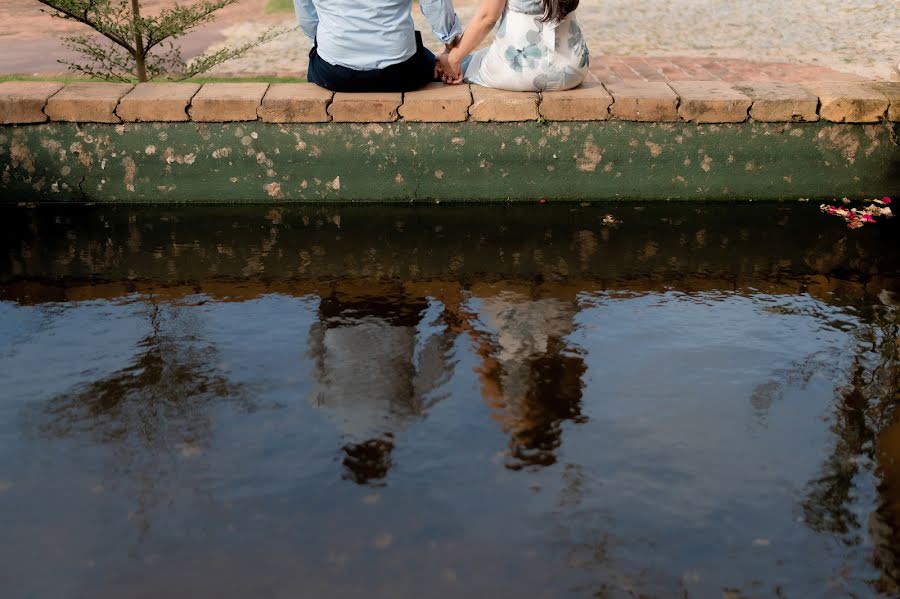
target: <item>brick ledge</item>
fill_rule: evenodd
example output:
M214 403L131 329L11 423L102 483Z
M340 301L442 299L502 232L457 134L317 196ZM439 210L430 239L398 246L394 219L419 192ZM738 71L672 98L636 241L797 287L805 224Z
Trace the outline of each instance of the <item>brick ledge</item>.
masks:
M402 94L333 94L312 84L244 83L195 85L154 83L131 85L96 83L5 82L0 84L0 124L30 124L50 121L92 123L197 121L204 122L260 121L275 123L380 122L408 121L427 122L457 122L466 120L500 122L536 120L559 121L678 121L698 123L777 122L812 122L820 120L848 123L900 122L900 82L851 81L780 83L704 81L653 82L631 81L621 84L603 84L595 82L564 92L525 93L490 90L476 86L448 87L438 83L419 91Z

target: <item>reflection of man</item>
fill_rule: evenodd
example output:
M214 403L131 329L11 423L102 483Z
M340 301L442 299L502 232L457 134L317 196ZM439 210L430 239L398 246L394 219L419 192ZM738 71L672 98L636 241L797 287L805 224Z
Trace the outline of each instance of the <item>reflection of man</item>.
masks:
M443 325L424 322L422 315L428 312L429 304L426 300L392 296L362 297L336 293L321 300L319 310L320 320L311 333L311 352L315 358L319 388L314 400L317 407L325 411L352 443L344 447L346 455L344 462L351 478L361 483L383 478L390 467L390 454L393 448L393 435L421 416L430 407L429 394L441 382L449 367L445 355L452 341Z
M436 58L423 44L420 34L415 30L411 13L413 0L293 0L300 26L314 45L309 56L308 81L335 92L398 92L414 90L436 79ZM438 38L448 46L454 45L463 32L450 0L419 0L420 7Z

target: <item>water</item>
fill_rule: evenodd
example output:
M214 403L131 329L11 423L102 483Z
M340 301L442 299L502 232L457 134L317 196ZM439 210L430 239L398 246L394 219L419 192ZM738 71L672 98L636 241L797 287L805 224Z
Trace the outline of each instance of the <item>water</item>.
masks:
M893 410L900 400L897 302L900 285L894 221L852 232L807 205L673 205L465 207L1 207L0 280L0 581L3 597L835 597L893 596L900 587L900 428ZM601 223L607 211L622 221L614 227Z

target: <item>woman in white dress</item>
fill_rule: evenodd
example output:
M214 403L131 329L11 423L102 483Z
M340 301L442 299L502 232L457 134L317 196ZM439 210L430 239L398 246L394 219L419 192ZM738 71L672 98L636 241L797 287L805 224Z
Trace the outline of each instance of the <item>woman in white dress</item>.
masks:
M454 48L440 56L444 82L454 84L464 82L495 88L516 91L566 90L579 86L587 75L589 64L589 52L574 14L579 0L482 0L476 14ZM499 21L496 36L489 48L475 50Z

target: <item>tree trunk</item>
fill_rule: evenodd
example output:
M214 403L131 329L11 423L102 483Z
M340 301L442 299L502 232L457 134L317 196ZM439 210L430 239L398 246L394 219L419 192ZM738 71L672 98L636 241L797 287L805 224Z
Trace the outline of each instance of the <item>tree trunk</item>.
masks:
M131 0L131 6L133 17L133 21L135 52L134 57L136 64L136 71L137 77L140 82L144 82L148 81L146 67L146 54L141 30L140 11L140 4L139 0Z

